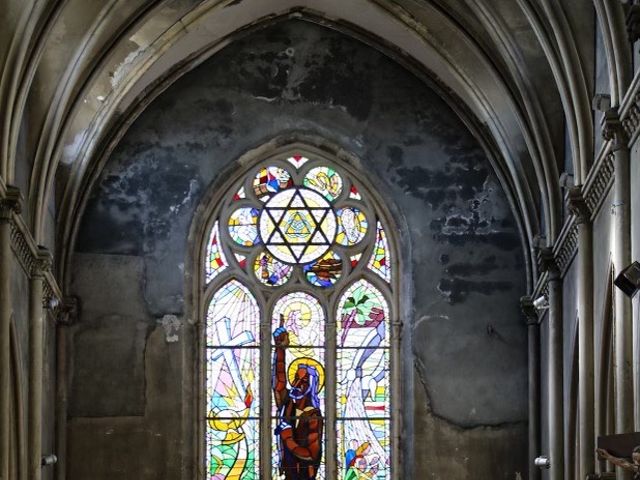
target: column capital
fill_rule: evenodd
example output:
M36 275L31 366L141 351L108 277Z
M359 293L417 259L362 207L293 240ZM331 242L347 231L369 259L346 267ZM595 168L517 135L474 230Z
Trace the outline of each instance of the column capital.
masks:
M543 247L538 250L537 259L540 271L544 272L548 272L550 279L555 277L559 275L559 270L557 262L551 247Z
M57 313L56 320L57 325L64 326L72 326L77 322L79 314L80 307L80 303L78 297L73 296L69 296L64 298L61 304L58 309Z
M568 191L567 206L573 215L576 217L577 223L588 223L592 214L583 195L582 187L581 185L572 187Z
M0 222L5 222L10 220L13 213L19 214L21 211L23 200L20 190L16 187L11 186L7 186L5 195L0 198Z
M640 37L640 5L634 3L634 4L629 7L626 17L626 28L630 43L635 43Z
M520 306L525 318L526 325L531 326L540 324L539 323L537 312L533 304L533 300L531 296L522 296L520 299Z
M31 276L41 276L50 271L52 267L53 263L53 258L51 254L47 248L42 246L38 246L37 253L35 257L31 267Z
M605 140L613 142L613 149L614 151L629 147L627 146L628 138L623 126L617 107L613 107L605 111L602 122L602 135Z

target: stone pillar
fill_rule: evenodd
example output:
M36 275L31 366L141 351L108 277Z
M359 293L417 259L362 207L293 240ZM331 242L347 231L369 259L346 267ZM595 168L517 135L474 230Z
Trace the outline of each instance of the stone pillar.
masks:
M577 267L578 271L577 300L578 322L578 350L579 354L578 365L579 376L578 389L579 421L579 478L584 479L595 470L595 425L594 396L595 392L594 375L594 332L593 309L593 235L589 209L584 200L580 187L573 187L569 192L569 199L568 206L575 216L578 232Z
M563 324L562 301L562 285L559 271L550 248L546 248L541 251L542 269L548 271L548 301L549 305L548 316L548 360L547 364L548 372L548 398L549 410L548 414L549 454L551 465L549 473L549 480L564 480L564 429L563 406Z
M68 368L67 356L68 346L68 328L76 323L78 317L79 307L79 300L75 297L66 297L60 306L56 320L56 389L55 428L56 434L55 438L56 452L58 460L55 466L55 479L59 480L63 480L67 479L66 470L67 420L68 388L67 390Z
M630 155L626 135L622 127L616 107L605 112L603 134L605 139L611 141L614 167L614 198L612 207L613 217L613 259L615 275L631 263L630 218L630 169L629 165ZM632 432L634 427L634 409L632 363L632 339L631 300L620 289L614 288L614 326L615 364L614 368L616 407L616 433L625 433ZM630 478L617 468L617 479Z
M51 267L52 259L47 250L41 247L32 266L30 282L29 303L30 340L29 393L28 450L29 454L28 475L29 480L41 480L41 469L40 460L42 456L42 418L43 406L42 401L44 360L44 319L46 314L44 310L43 299L43 289L44 275Z
M540 406L541 402L540 389L540 341L538 317L530 297L522 297L520 301L522 310L525 316L528 334L528 413L529 417L528 430L528 480L539 480L541 476L540 469L534 465L534 459L541 454L540 447Z
M10 353L10 324L12 312L11 297L11 266L13 257L11 247L11 227L13 214L20 211L21 198L18 190L8 186L6 195L0 199L0 480L8 480L9 474L10 430L9 415L11 387L10 382L10 364L11 360Z

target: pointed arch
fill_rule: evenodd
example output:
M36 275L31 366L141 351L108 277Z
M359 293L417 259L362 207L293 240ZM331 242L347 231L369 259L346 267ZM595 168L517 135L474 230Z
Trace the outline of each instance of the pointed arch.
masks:
M228 479L283 478L288 453L280 437L282 429L294 428L309 415L317 420L318 447L309 449L316 478L341 479L358 463L380 479L392 478L397 450L394 417L390 408L393 388L392 366L399 349L399 335L392 333L391 323L397 309L397 284L394 228L387 208L374 195L354 156L296 142L267 152L259 150L237 161L234 171L201 208L201 215L191 229L202 239L192 282L202 321L200 365L202 428L197 428L202 478ZM307 394L295 390L301 371L311 376L313 414L293 418L287 403ZM357 316L354 325L340 323L348 310L355 308L380 327L382 343L361 334L373 324ZM347 417L340 405L341 397L349 398L353 415ZM340 375L357 363L354 377L348 385ZM358 404L347 392L367 393ZM346 299L355 295L361 303L352 308ZM282 346L283 330L287 335L286 348ZM336 430L339 438L324 434Z

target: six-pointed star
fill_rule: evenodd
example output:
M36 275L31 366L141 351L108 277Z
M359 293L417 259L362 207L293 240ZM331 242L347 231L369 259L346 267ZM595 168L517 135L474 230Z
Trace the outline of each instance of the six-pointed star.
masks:
M335 214L331 206L322 196L315 192L304 188L286 190L275 195L266 203L260 217L260 230L263 242L269 251L277 258L289 263L305 263L316 259L326 252L335 238L336 228Z

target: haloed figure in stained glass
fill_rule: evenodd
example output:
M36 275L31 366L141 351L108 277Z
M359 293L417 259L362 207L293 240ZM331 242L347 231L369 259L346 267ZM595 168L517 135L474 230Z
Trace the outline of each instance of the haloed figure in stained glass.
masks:
M250 168L247 174L234 183L229 200L222 201L212 222L206 253L204 277L207 286L203 298L213 291L207 316L206 373L206 480L255 480L264 476L279 480L389 480L391 476L391 341L388 325L392 318L389 301L394 296L390 242L378 207L355 175L319 155L306 156L284 152ZM268 320L272 326L274 342L261 342L262 325ZM273 401L260 395L265 385L259 380L272 377ZM331 419L332 443L322 437L327 418ZM336 369L325 384L325 363ZM273 355L273 362L260 362L264 356ZM270 423L275 432L261 430Z
M276 329L273 335L275 344L273 378L273 389L278 415L279 423L275 431L279 454L279 468L286 480L315 480L320 464L322 453L322 437L323 421L318 393L320 386L320 366L311 359L305 364L301 358L296 361L297 365L292 365L295 369L291 387L287 389L286 349L289 344L289 334L285 328L284 315L280 315L280 327Z

